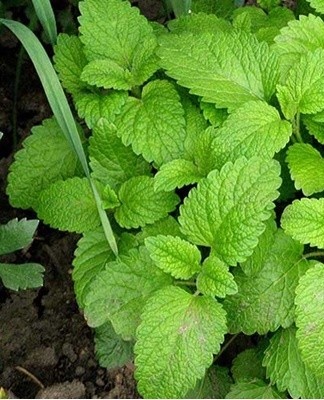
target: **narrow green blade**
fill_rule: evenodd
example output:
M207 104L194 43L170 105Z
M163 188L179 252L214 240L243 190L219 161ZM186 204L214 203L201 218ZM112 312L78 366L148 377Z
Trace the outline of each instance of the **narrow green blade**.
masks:
M114 236L107 216L101 206L101 199L94 184L91 180L90 173L85 153L83 149L81 140L70 108L66 97L57 75L46 52L38 39L32 31L19 22L5 19L0 19L0 23L2 23L14 33L21 42L31 59L37 72L42 84L53 113L62 131L78 157L85 173L90 182L93 192L101 222L108 242L111 248L116 255L118 254L117 244Z
M55 16L51 4L49 0L32 0L35 11L40 22L46 34L52 45L56 44L57 38L57 30Z

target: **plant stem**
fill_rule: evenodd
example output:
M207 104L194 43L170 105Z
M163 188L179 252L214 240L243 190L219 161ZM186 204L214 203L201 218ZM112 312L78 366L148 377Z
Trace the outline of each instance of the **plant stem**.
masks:
M324 257L324 251L313 251L315 252L311 252L304 255L303 256L304 259L312 258L317 257Z
M296 138L299 143L303 143L303 140L300 131L300 114L299 111L296 115L296 116L293 121L293 131Z
M214 362L216 362L216 361L225 351L237 337L240 334L238 333L234 335L228 340L228 341L222 348L218 354L214 357Z
M192 281L186 281L176 280L175 283L177 286L185 286L194 287L196 286L196 282Z

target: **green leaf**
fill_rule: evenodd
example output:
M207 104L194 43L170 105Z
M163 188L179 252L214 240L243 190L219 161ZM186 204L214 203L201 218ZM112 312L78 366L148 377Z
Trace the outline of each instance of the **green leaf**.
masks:
M32 242L34 234L37 228L39 221L37 220L27 220L24 218L18 222L17 218L10 221L4 225L0 225L0 255L7 254L23 248L27 246Z
M194 162L197 148L197 144L208 126L208 124L202 113L200 108L195 104L191 100L186 90L178 87L178 91L182 94L181 100L182 106L184 110L185 124L186 135L184 143L184 151L183 158ZM185 95L181 93L185 91Z
M324 190L324 161L319 151L309 144L300 143L296 143L288 148L287 155L287 160L292 178L295 182L296 189L302 189L305 197Z
M304 199L292 201L294 202L285 208L281 218L281 225L285 232L296 240L304 244L309 244L320 248L324 248L324 198L316 199L312 199L302 198Z
M89 128L93 128L102 119L112 122L115 120L116 115L120 112L128 97L127 92L120 91L116 91L106 94L87 91L84 90L75 95L74 98L75 104L80 118L84 118Z
M185 127L184 112L177 93L173 85L169 82L165 80L158 80L148 83L143 89L141 99L130 97L123 108L121 113L117 118L115 122L118 134L122 139L123 143L127 146L131 143L134 153L141 154L149 162L153 161L159 165L180 157L184 150L184 141L186 136Z
M323 398L324 394L324 380L316 378L302 360L298 346L298 342L296 338L296 328L293 326L285 330L281 329L277 331L271 339L270 344L265 353L263 364L266 368L267 376L270 380L271 384L276 384L279 391L283 391L287 390L292 398Z
M160 39L161 45L157 53L161 59L160 63L169 76L177 80L180 85L189 88L191 93L204 97L202 101L216 103L218 107L234 109L250 100L269 100L274 92L278 77L278 67L276 58L266 43L259 43L254 36L241 32L226 33L220 32L216 35L206 33L196 36L192 34L180 35L165 35Z
M57 181L41 192L36 210L39 218L44 220L44 222L55 228L66 231L81 233L95 229L100 225L100 221L95 201L92 194L91 188L87 179L75 177L64 181Z
M233 276L229 271L229 267L224 263L217 257L213 256L209 256L204 262L202 266L202 271L198 274L197 281L197 289L202 293L206 295L221 297L237 293L237 286L234 280Z
M196 246L178 237L171 236L157 235L159 236L149 237L145 239L145 245L149 252L150 256L156 265L165 272L170 274L178 279L190 279L195 273L199 272L200 268L201 255L200 252Z
M203 112L205 119L209 121L212 126L217 127L222 126L222 125L227 118L228 114L226 109L222 109L216 108L215 104L209 103L208 103L201 101L200 106Z
M324 49L319 48L313 52L309 52L305 55L301 55L299 63L296 63L290 70L285 85L277 85L277 96L279 100L281 108L286 118L292 120L297 113L313 114L324 109Z
M265 230L260 237L258 244L255 248L252 254L245 262L240 265L242 269L247 276L252 276L258 274L261 270L265 264L268 258L275 239L275 234L277 230L276 222L271 218L265 222L266 229Z
M128 341L124 341L120 336L116 334L110 322L106 322L106 323L99 327L95 329L95 349L96 357L99 361L101 367L110 369L112 368L121 367L128 362L133 359L133 343Z
M305 275L300 279L298 287L296 289L296 325L298 329L296 334L302 358L305 363L315 375L324 379L324 357L322 351L324 343L324 285L324 265L318 262L313 268L309 269Z
M224 338L224 334L227 330L225 314L220 304L210 297L192 295L177 287L170 286L156 292L146 305L142 314L141 323L137 331L137 342L135 346L135 357L136 370L135 375L138 382L138 389L141 395L148 398L180 398L186 395L187 391L195 386L197 379L201 379L205 374L205 369L211 365L213 360L213 353L217 353ZM188 368L188 360L190 360L190 368Z
M274 387L273 387L261 380L257 380L252 382L239 382L231 386L230 392L226 395L225 399L274 399L287 398L283 395L281 396Z
M49 0L32 0L33 5L35 9L36 14L46 34L52 45L56 44L57 36L57 30L55 17L53 9Z
M247 160L243 156L233 164L229 162L220 171L214 170L205 179L201 180L197 187L191 190L180 209L179 221L183 232L192 242L198 245L210 246L218 257L231 266L244 261L251 255L258 242L258 238L263 232L265 228L263 222L271 216L272 201L279 195L276 189L280 186L279 165L273 160L267 162L255 157Z
M150 175L150 165L140 156L135 155L130 147L125 147L122 142L117 136L116 127L102 118L93 130L93 134L90 140L89 152L91 161L90 164L93 171L92 176L105 185L109 185L115 190L119 189L121 185L129 179L135 176L146 175Z
M190 15L182 16L179 18L171 20L168 24L169 30L174 34L178 34L191 33L197 35L204 33L216 33L221 32L228 31L232 29L231 24L226 19L220 18L213 14L199 13L194 13Z
M155 176L154 179L154 188L156 192L165 191L171 191L177 188L181 188L188 185L198 182L203 177L200 173L197 166L193 162L182 159L177 159L169 162L163 165Z
M246 103L237 109L229 116L220 129L214 129L215 138L212 147L215 154L214 156L218 163L219 168L228 161L234 162L238 157L243 156L249 158L253 156L258 156L263 159L270 159L281 149L288 143L292 130L291 124L287 121L281 120L279 113L275 108L262 101L254 101Z
M219 365L214 365L208 369L205 376L202 380L198 381L195 388L190 390L187 394L185 398L190 399L211 399L213 398L218 399L225 398L225 396L229 391L232 380L229 375L229 372L227 368L218 366Z
M85 48L86 55L90 62L83 71L82 76L88 83L106 87L114 87L118 89L130 89L134 86L140 85L148 79L157 69L155 50L157 43L153 30L147 19L139 13L139 8L131 7L130 3L117 0L107 0L103 3L99 3L95 0L85 0L80 3L81 18L79 16L81 39Z
M87 158L80 139L76 123L74 119L65 94L49 58L41 44L33 32L20 23L15 21L0 19L0 22L10 29L18 38L24 46L32 61L43 86L46 95L55 117L66 139L77 156L90 185L95 202L98 214L108 242L115 254L118 254L118 250L108 217L101 207L101 202L99 194L93 182L90 177L90 173Z
M159 289L163 287L171 284L171 277L167 275L154 265L146 250L143 246L142 248L130 250L128 255L121 255L118 260L107 263L105 269L99 273L93 281L89 292L85 300L85 315L89 326L94 327L98 327L110 320L117 334L128 340L134 337L136 329L140 322L141 315L143 308L149 297Z
M119 206L120 206L120 203L117 195L115 191L108 185L106 186L105 186L102 192L102 206L105 210L110 209L114 209Z
M275 44L272 49L279 55L282 80L284 82L289 71L297 65L300 59L301 55L306 54L310 51L313 52L318 48L324 48L324 23L322 19L311 14L307 15L299 15L299 20L295 20L288 22L288 26L281 29L280 34L275 39ZM298 84L301 82L295 82Z
M172 192L154 192L154 179L147 176L139 176L130 179L122 184L118 194L121 205L115 212L115 217L120 226L128 228L135 228L153 223L156 221L165 217L174 210L179 200L178 196Z
M236 295L227 297L223 303L228 315L229 332L236 333L241 331L249 335L255 333L264 334L268 332L277 330L279 326L288 327L293 323L295 310L294 304L295 294L295 289L301 276L307 271L311 264L302 257L304 247L285 234L279 229L274 236L274 241L263 261L263 266L258 273L251 276L247 276L239 269L235 269L233 274L238 287L238 292Z
M231 370L233 378L235 383L242 382L250 382L256 379L262 380L266 378L265 369L262 365L263 356L263 352L258 348L252 348L243 351L237 355L233 362Z
M310 4L316 11L318 13L324 14L324 5L322 0L307 0Z
M43 274L45 270L41 265L35 263L17 264L12 264L0 263L0 277L3 282L4 286L9 289L17 291L21 289L37 288L43 285Z
M160 235L167 235L183 237L183 236L180 230L180 226L176 219L169 215L165 218L161 219L150 225L144 226L141 231L137 235L138 240L144 243L144 240L148 237Z
M25 139L23 143L23 149L19 150L15 155L15 162L11 165L8 180L7 192L12 206L26 209L31 207L36 208L40 192L45 189L52 183L60 179L66 179L80 173L80 166L76 156L63 135L61 130L55 119L51 118L43 121L42 126L37 126L32 129L32 135Z
M315 114L309 115L302 115L302 120L310 134L314 136L319 143L324 144L324 111Z
M88 87L84 82L82 82L80 77L83 69L88 62L84 52L82 43L78 36L70 36L66 34L60 34L58 37L57 43L54 47L54 57L55 67L64 88L70 93L74 95Z
M203 12L207 14L215 14L220 17L224 18L228 18L231 17L233 10L236 8L234 3L233 0L223 0L220 2L213 0L194 0L192 3L192 12L194 13Z
M90 284L105 267L106 263L115 259L115 257L108 245L102 227L100 227L93 231L84 233L82 238L78 242L73 261L73 271L72 275L74 283L74 289L79 307L84 308L85 299L90 290Z

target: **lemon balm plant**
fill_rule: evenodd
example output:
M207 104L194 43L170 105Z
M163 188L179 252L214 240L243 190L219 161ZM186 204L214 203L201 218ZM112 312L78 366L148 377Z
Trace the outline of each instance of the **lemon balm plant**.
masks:
M323 397L324 386L322 346L324 325L324 265L318 261L323 257L324 238L324 166L322 155L324 112L324 23L321 17L312 14L295 17L291 11L276 6L276 1L260 1L262 8L243 8L231 11L228 20L216 15L214 2L193 1L191 14L169 22L167 26L149 22L125 0L85 0L80 3L79 36L59 35L55 50L54 63L63 87L72 97L81 124L76 127L71 115L53 95L52 107L56 116L34 129L12 164L7 189L12 206L36 209L39 217L52 227L82 234L75 253L73 276L77 299L89 325L95 329L97 353L102 366L111 367L135 360L135 375L141 395L148 398L210 397L247 398ZM240 333L260 335L259 345L238 354L229 370L216 364L226 335ZM65 111L75 133L71 140L68 123L59 123ZM310 3L321 14L321 1ZM44 66L39 62L39 74L44 73Z

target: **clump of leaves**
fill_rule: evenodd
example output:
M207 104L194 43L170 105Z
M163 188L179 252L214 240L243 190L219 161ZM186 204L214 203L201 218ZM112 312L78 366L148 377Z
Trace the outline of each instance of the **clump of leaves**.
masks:
M14 290L32 288L36 288L43 285L43 276L44 268L39 264L35 263L13 264L2 262L0 262L0 277L5 287ZM39 220L29 220L23 219L19 221L16 218L4 225L0 225L0 256L6 255L13 252L24 248L31 244L33 237L38 225Z
M148 22L135 7L122 0L85 0L80 3L79 36L60 35L55 50L55 65L63 86L71 94L78 115L88 126L80 136L89 161L91 180L86 176L72 148L54 119L44 121L43 125L35 128L12 164L7 191L14 206L35 209L41 219L55 228L82 233L75 255L73 275L77 299L90 326L95 329L97 354L103 367L113 367L135 359L138 389L143 397L250 398L323 397L324 384L322 347L323 337L324 265L316 260L323 257L324 176L322 154L324 114L324 21L314 14L295 16L292 12L277 6L277 1L259 1L263 9L247 8L222 12L211 5L218 2L193 1L193 13L169 22L167 27ZM260 342L255 348L246 350L234 359L231 370L217 365L225 334L259 334ZM108 246L90 181L95 186L114 230L118 254ZM312 7L321 7L313 0Z

